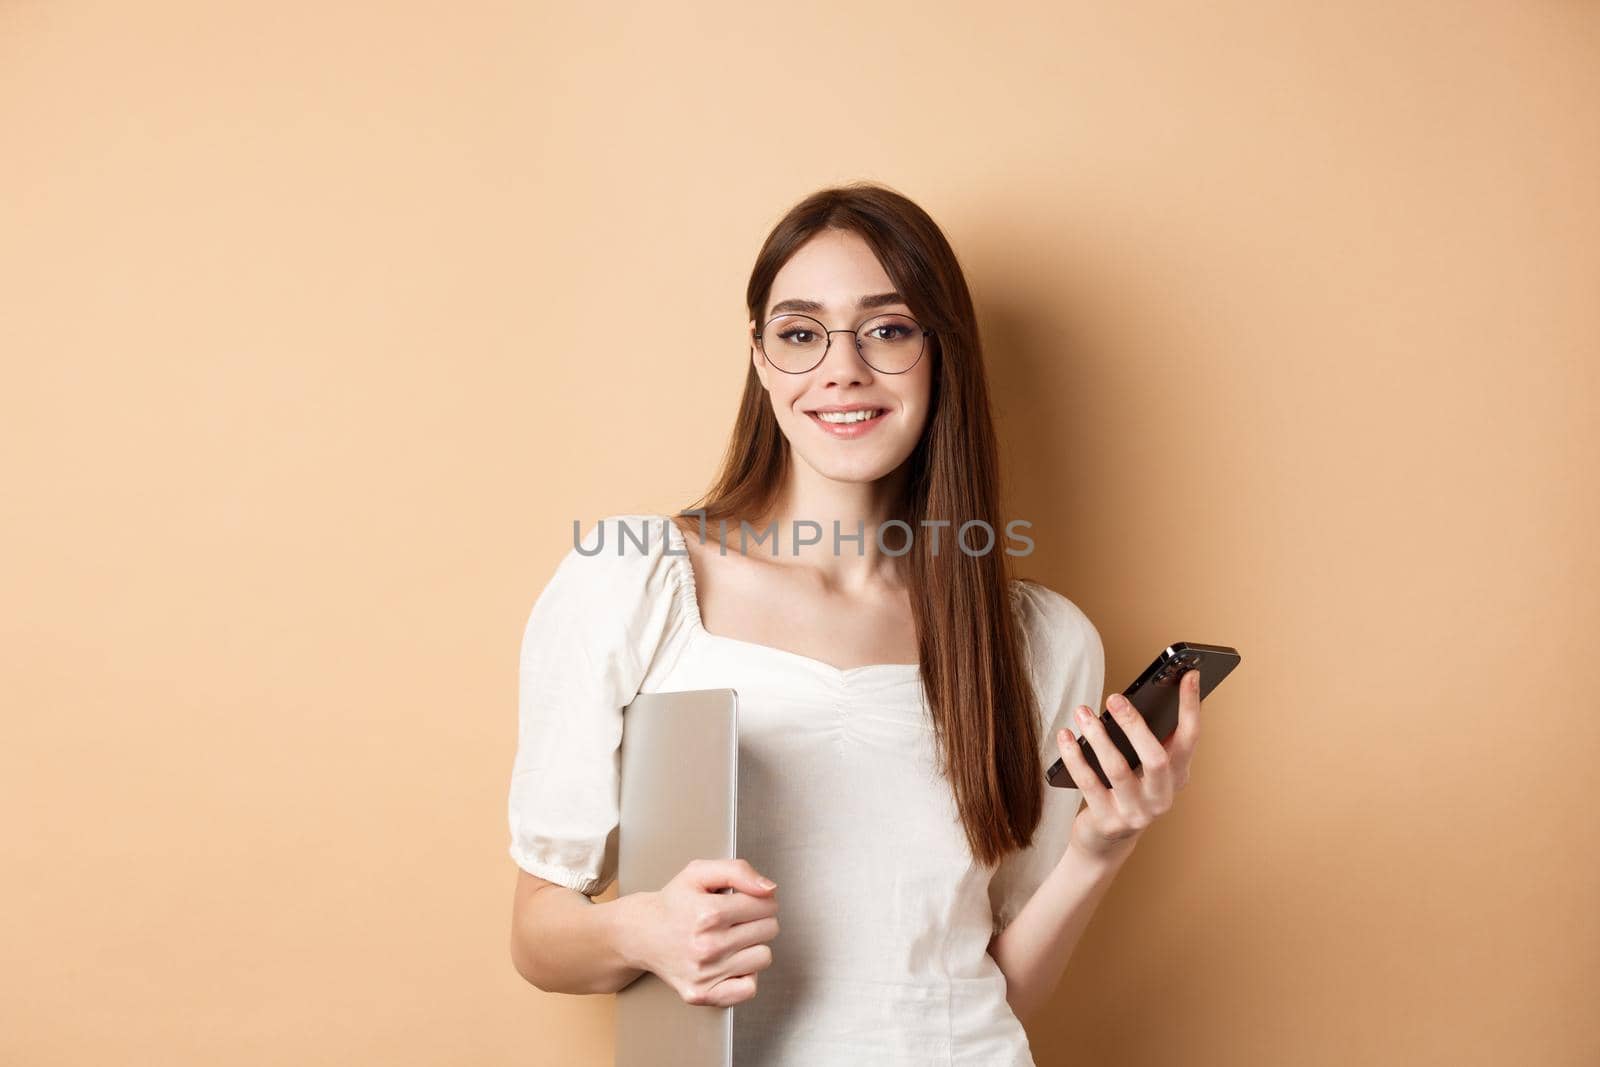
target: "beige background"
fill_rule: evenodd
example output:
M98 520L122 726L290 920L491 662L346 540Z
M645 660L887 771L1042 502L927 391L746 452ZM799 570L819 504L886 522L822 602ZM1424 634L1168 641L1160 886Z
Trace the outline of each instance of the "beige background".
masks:
M1600 335L1600 5L1580 0L1510 2L762 5L11 3L0 4L0 454L5 462L0 816L0 1060L7 1063L608 1064L611 1000L542 994L516 978L505 947L512 881L504 818L521 624L581 517L675 507L702 489L724 444L744 369L742 290L760 238L794 200L831 181L877 177L921 202L947 230L975 287L1007 452L1007 515L1032 519L1039 550L1021 569L1071 596L1100 626L1117 687L1171 639L1237 644L1244 666L1210 702L1196 780L1123 871L1032 1038L1040 1064L1576 1064L1600 1061L1600 850L1594 828Z

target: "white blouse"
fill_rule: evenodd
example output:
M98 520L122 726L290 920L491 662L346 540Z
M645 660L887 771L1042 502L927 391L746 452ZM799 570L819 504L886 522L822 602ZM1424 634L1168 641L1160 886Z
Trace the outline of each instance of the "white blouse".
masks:
M1005 978L986 948L991 936L1011 920L1062 856L1080 793L1046 786L1044 814L1031 846L988 868L974 861L946 779L940 773L917 664L877 664L841 669L800 654L706 631L683 534L664 514L609 515L580 538L585 552L570 549L531 609L521 644L518 744L509 793L510 854L524 871L591 896L614 880L623 709L640 692L733 687L739 694L738 854L778 884L780 930L754 997L734 1007L735 1064L744 1067L972 1064L1033 1065L1025 1031L1007 1004ZM1037 583L1016 578L1009 588L1026 640L1028 669L1041 707L1040 774L1060 755L1053 735L1063 725L1076 734L1075 705L1102 708L1104 656L1098 631L1071 600Z

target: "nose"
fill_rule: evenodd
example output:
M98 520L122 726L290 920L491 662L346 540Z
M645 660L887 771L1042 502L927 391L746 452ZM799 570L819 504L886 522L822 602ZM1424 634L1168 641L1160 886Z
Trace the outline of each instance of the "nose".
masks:
M815 369L822 375L825 382L837 381L843 384L858 383L871 378L872 370L862 357L858 347L855 330L828 330L831 341L821 364Z

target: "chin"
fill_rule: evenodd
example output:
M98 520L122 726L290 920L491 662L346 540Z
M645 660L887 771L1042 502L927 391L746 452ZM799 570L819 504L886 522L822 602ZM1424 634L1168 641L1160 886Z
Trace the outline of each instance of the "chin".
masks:
M832 442L819 438L807 415L802 414L797 417L804 421L786 433L791 453L824 477L841 482L874 482L897 470L915 449L916 439L898 440L897 435L889 434L874 440ZM804 442L804 447L799 447L796 442Z
M849 483L872 483L890 474L900 465L881 454L841 463L837 456L819 457L801 454L807 465L822 476L836 482Z

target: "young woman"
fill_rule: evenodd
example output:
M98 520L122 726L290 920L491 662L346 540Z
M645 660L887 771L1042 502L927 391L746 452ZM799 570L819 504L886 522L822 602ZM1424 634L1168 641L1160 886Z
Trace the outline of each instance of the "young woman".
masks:
M1163 745L1118 696L1108 706L1144 760L1133 773L1091 710L1101 708L1105 663L1098 631L1066 596L1008 573L1006 523L999 514L998 462L974 309L955 255L931 217L904 196L874 183L821 190L792 208L765 241L748 284L750 359L743 398L722 472L707 496L677 515L619 514L600 520L565 557L531 611L522 644L519 741L510 794L511 853L518 866L511 951L519 974L544 991L612 993L650 970L694 1004L733 1005L736 1065L1033 1064L1021 1021L1046 1002L1097 903L1145 830L1185 783L1199 728L1197 672L1185 678L1179 728ZM592 902L614 877L622 709L640 692L728 687L740 692L739 859L691 861L666 888ZM1069 723L1088 736L1112 784L1105 789L1080 755ZM1060 754L1082 793L1048 788L1043 771Z

